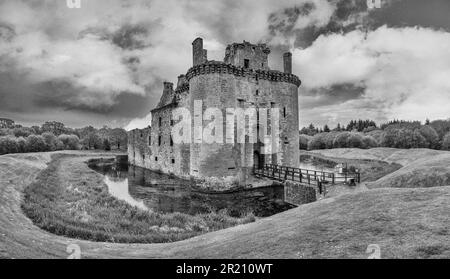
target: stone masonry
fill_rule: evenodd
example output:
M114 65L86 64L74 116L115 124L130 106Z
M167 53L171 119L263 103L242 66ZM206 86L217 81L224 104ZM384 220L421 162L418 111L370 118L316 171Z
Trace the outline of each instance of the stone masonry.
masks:
M300 79L292 73L292 56L289 52L283 55L284 72L269 69L268 62L269 48L264 44L252 44L248 42L230 44L226 49L224 61L208 61L207 52L203 47L203 39L197 38L193 43L193 67L184 74L179 76L175 89L171 82L165 82L161 98L156 108L151 111L152 121L148 128L129 131L128 154L130 164L187 178L208 179L216 179L245 184L255 167L270 163L294 167L299 166L299 151L298 88L301 83ZM278 108L280 113L279 138L275 139L280 147L272 154L263 154L261 148L265 144L261 142L253 143L240 143L235 139L234 143L195 143L194 134L194 118L199 116L194 114L195 102L201 100L203 113L208 108L219 108L223 114L223 134L226 138L225 119L227 115L227 108ZM172 139L173 127L183 119L173 119L173 111L178 108L185 108L191 112L191 133L192 141L188 143L174 143ZM207 126L211 121L202 119L203 127Z

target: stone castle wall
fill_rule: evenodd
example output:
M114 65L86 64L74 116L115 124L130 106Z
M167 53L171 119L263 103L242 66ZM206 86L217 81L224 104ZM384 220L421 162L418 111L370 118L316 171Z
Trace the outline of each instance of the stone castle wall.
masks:
M295 167L299 166L299 151L298 88L301 82L297 76L291 74L291 58L287 55L283 56L285 72L269 70L267 58L270 51L265 45L253 45L246 42L228 46L226 53L225 62L207 61L207 51L203 49L203 41L197 38L193 43L193 67L184 75L179 76L175 91L172 83L165 82L162 97L156 109L152 110L152 128L131 131L129 138L129 163L137 166L174 174L182 177L217 178L245 183L256 163L271 163ZM233 144L213 143L195 143L194 106L196 100L201 100L203 104L202 111L203 115L207 108L217 108L221 110L223 119L222 132L224 142L227 136L226 125L226 108L278 108L280 115L280 136L277 140L280 147L275 154L263 155L259 143L237 143ZM188 108L191 113L191 144L171 144L171 131L176 121L172 119L173 110L181 107ZM203 128L212 121L203 119ZM234 142L238 141L235 135ZM235 121L235 133L237 125Z

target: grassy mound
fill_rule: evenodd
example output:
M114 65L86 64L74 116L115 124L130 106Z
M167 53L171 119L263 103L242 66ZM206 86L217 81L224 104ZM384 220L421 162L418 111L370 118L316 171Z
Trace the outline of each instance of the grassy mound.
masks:
M389 187L400 188L408 188L431 187L450 185L450 153L448 154L441 154L439 155L417 160L409 164L397 171L384 177L367 186L373 188Z
M26 188L22 208L26 215L39 227L52 233L69 237L88 240L123 243L148 243L171 242L189 238L200 234L254 221L254 216L250 213L245 213L239 218L230 217L226 211L213 212L194 216L178 213L164 214L141 210L111 196L102 180L102 176L89 169L84 162L87 158L61 155L53 155L53 159L46 170L39 175L37 181Z
M450 208L450 186L418 189L378 189L340 196L305 205L241 227L214 233L194 243L186 243L176 255L180 257L259 258L368 258L370 254L366 251L370 244L379 245L381 252L381 258L450 258L448 215ZM201 249L187 249L185 248L201 245Z

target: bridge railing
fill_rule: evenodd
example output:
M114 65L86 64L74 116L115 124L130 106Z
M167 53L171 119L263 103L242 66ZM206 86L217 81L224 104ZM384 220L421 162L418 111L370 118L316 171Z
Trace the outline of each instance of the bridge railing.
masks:
M350 173L346 172L341 174L337 173L322 171L310 170L297 168L282 166L271 164L266 164L261 168L254 168L254 175L262 176L282 181L290 180L295 182L306 183L310 185L319 182L335 184L340 183L350 183L352 182L357 183L361 183L361 177L359 172Z

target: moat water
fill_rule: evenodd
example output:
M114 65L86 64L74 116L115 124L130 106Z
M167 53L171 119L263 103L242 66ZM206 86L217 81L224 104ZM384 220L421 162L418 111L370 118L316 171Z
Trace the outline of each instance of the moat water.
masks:
M145 210L151 210L157 212L168 213L179 212L193 215L210 212L210 210L216 210L227 209L231 216L240 216L242 213L251 211L258 217L266 217L295 207L285 202L284 201L284 191L283 186L274 186L228 193L218 194L203 193L191 187L190 182L177 178L138 167L128 166L121 166L111 162L97 161L93 161L88 164L90 168L104 175L104 181L108 187L110 194L119 199Z

